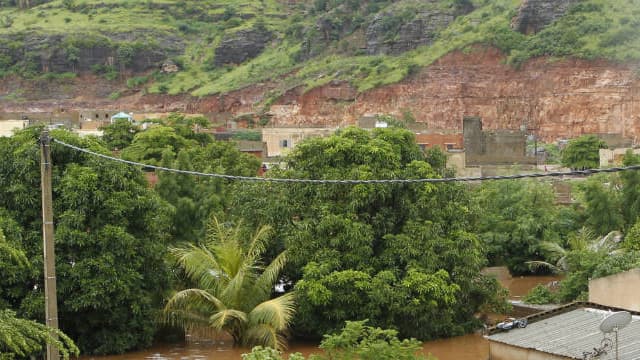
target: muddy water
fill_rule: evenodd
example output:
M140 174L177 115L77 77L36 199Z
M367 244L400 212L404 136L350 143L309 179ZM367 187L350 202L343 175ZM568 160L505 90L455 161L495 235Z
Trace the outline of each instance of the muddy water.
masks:
M248 349L235 348L228 343L209 345L159 345L145 351L133 352L118 356L92 357L81 357L81 360L236 360L241 359L241 354L248 352ZM427 342L423 343L424 354L431 353L440 360L483 360L488 359L489 349L488 342L479 335L472 334L464 336ZM517 277L513 279L506 271L499 269L488 271L497 277L500 282L509 290L513 299L519 299L532 288L539 284L545 284L561 279L556 276ZM306 356L313 353L321 353L316 344L292 343L287 353L299 352Z
M207 360L236 360L241 359L241 354L248 352L248 349L234 348L227 344L218 344L216 345L192 345L156 346L147 351L135 352L117 356L93 357L81 357L82 360ZM427 342L423 344L424 354L431 353L440 360L484 360L488 358L488 342L478 335L466 335L466 336ZM313 353L321 353L315 344L292 343L287 353L299 352L306 356Z

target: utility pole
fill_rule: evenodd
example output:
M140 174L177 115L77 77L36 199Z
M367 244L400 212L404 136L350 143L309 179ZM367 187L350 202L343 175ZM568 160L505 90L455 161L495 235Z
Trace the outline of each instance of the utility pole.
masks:
M54 236L52 196L52 184L51 186L52 172L51 151L50 144L51 140L47 129L44 129L41 134L40 142L41 144L41 182L42 204L43 228L44 271L45 295L45 307L46 325L51 328L58 329L58 318L56 288ZM46 360L59 360L59 351L53 344L47 344Z

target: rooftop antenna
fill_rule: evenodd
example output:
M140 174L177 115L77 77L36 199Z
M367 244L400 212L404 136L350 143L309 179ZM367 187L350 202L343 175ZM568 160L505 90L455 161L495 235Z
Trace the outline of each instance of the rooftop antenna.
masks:
M618 331L626 326L631 322L632 318L631 314L626 311L621 311L619 312L615 312L607 316L601 323L599 327L602 332L606 334L613 332L615 333L615 337L616 355L615 359L618 360Z

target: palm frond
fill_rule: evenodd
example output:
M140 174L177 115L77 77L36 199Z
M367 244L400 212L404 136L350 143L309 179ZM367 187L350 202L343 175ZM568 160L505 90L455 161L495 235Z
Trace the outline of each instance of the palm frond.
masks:
M255 345L259 345L273 348L280 351L286 349L286 338L284 335L280 335L276 329L268 324L259 324L251 327L247 330L245 337L243 340L244 346Z
M294 293L288 293L278 297L264 302L256 306L249 314L249 326L252 327L259 324L268 324L273 327L276 331L282 331L286 330L292 321L295 310L295 297Z
M256 282L256 289L261 291L266 295L264 296L269 296L274 286L278 280L279 276L287 261L287 254L286 250L281 253L264 269L258 278Z
M225 304L213 295L202 289L187 289L176 293L169 299L163 310L163 320L164 322L179 326L185 329L196 326L201 326L209 324L207 318L211 313L227 309Z
M182 309L196 306L209 305L218 310L226 309L225 304L215 296L204 290L195 288L187 289L178 292L171 297L165 306L165 311L169 311L177 309Z
M546 258L552 258L556 259L565 256L567 252L562 246L557 243L550 241L542 241L538 246L540 250L544 253Z
M209 317L209 323L212 328L219 330L223 330L230 327L230 323L234 322L237 324L245 324L247 321L247 315L243 312L238 310L230 309L225 309L215 313ZM232 324L231 327L235 327Z
M250 298L245 290L252 288L255 280L255 275L244 266L242 267L233 278L231 278L226 286L222 291L220 296L235 307L244 309L249 302Z
M259 259L266 249L265 243L268 237L272 230L272 226L264 225L259 228L253 236L247 250L247 256L251 259Z
M543 261L526 261L525 264L527 264L529 268L533 271L537 271L541 269L546 269L550 270L555 273L559 273L562 272L562 269L550 263Z
M197 283L202 287L208 289L213 287L221 280L220 275L220 265L217 260L215 255L207 248L190 245L180 248L170 248L169 251L178 265L183 269L188 277L193 281Z

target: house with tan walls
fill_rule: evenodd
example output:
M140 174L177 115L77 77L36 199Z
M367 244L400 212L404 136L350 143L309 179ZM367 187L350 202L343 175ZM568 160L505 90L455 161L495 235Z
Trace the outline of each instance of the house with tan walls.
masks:
M286 155L298 144L305 139L313 137L327 137L335 133L338 128L317 128L307 127L303 128L287 127L276 127L272 128L262 128L262 140L266 146L266 157L277 157Z
M589 281L589 301L595 303L604 305L617 307L640 312L640 268L636 268L628 271L604 277L593 279ZM640 333L637 335L640 337Z

